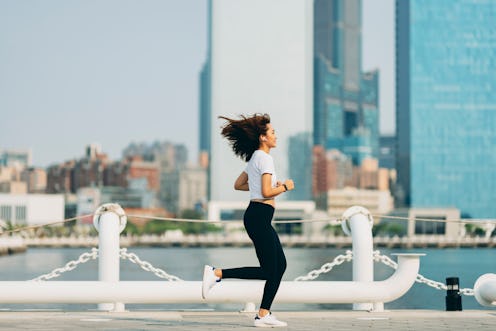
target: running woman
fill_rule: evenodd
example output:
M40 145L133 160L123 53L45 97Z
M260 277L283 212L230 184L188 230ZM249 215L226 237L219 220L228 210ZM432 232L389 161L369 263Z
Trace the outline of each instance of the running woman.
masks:
M274 129L271 124L269 114L255 114L249 117L241 115L239 119L233 119L222 116L218 117L226 121L220 134L228 140L235 154L247 162L246 167L237 178L234 184L235 190L250 191L250 201L243 218L245 228L254 245L260 266L221 269L206 265L204 271L202 289L202 295L205 299L210 289L223 279L229 278L266 280L259 311L255 318L254 323L255 327L285 327L287 323L279 320L271 313L270 309L286 268L286 259L278 236L271 224L275 209L275 197L283 193L294 189L294 182L289 178L282 183L277 180L273 159L269 151L276 147L277 139Z

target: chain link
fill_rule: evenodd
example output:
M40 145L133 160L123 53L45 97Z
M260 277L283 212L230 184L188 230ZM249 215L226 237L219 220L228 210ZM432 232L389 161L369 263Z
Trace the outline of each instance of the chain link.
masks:
M67 263L66 263L64 267L54 269L52 272L39 276L30 281L45 281L54 278L58 277L62 274L69 271L73 270L81 264L85 263L92 259L95 260L98 256L98 248L92 248L90 252L86 252L80 255L77 260L73 260Z
M416 282L419 283L425 284L429 286L438 290L447 290L447 286L443 283L429 279L420 274L418 274L416 278ZM398 264L387 256L379 254L381 253L378 250L373 252L373 257L376 262L381 262L386 265L397 270ZM460 293L467 296L474 296L474 290L469 288L464 288L459 290Z
M321 274L330 272L335 266L340 265L345 262L348 262L352 260L353 256L352 251L348 250L347 249L346 254L342 255L338 255L332 262L326 263L319 269L314 270L310 271L307 275L295 278L295 281L304 281L313 280L320 276Z
M157 277L166 279L169 281L183 281L178 276L170 275L162 269L156 268L150 263L146 261L141 260L136 254L132 253L128 253L126 248L122 248L120 251L120 257L123 259L128 259L129 261L138 265L144 270L154 273Z
M468 288L461 288L459 292L464 295L469 296L474 296L474 289Z

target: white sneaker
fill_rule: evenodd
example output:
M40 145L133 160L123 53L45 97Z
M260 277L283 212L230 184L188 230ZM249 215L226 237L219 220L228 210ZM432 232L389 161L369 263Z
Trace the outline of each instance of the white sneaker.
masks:
M281 321L280 321L271 313L270 313L263 317L256 316L254 322L255 327L271 327L269 328L278 327L286 327L288 323Z
M215 269L214 267L207 265L205 265L204 269L202 287L202 296L204 300L211 288L215 286L217 283L221 281L221 279L215 275L214 271Z

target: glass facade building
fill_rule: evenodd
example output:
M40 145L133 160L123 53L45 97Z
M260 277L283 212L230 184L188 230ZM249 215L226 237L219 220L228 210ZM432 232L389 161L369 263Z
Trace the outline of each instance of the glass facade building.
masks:
M295 183L298 183L298 189L288 192L288 200L309 200L312 195L312 183L310 179L312 178L312 158L307 156L312 156L312 136L310 132L302 132L289 137L288 148L288 156L289 168L288 166L289 178L293 179Z
M413 207L455 207L461 210L462 217L483 218L496 218L495 190L496 180L496 129L496 2L473 0L396 0L396 67L397 111L397 159L398 183L404 193L404 204Z
M200 82L199 105L199 148L200 152L210 152L211 119L211 111L210 106L211 102L210 97L211 96L210 89L210 63L208 59L204 65L200 74Z
M210 144L211 130L211 24L211 10L212 6L211 1L208 1L207 8L208 12L207 37L207 55L205 63L202 68L199 79L199 128L199 139L198 144L200 153L205 152L209 155L211 148Z
M389 169L396 169L396 146L397 144L395 136L380 136L380 146L379 167Z
M378 88L378 71L366 73L361 73L361 0L315 0L314 5L314 144L323 146L327 149L337 149L347 154L351 151L354 164L358 165L366 157L379 157Z

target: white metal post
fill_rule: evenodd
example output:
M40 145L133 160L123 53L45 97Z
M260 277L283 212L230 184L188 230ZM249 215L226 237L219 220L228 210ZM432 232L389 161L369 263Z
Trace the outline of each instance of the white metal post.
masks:
M479 304L489 307L496 307L496 274L488 273L483 275L478 278L474 285L474 295Z
M125 228L125 217L124 212L118 204L105 204L100 207L95 214L94 222L95 226L99 232L99 256L98 267L99 281L106 282L113 282L115 283L120 281L120 232ZM97 309L108 311L125 311L124 303L116 302L114 303L100 303ZM123 222L121 218L124 218Z
M373 248L372 229L373 221L369 211L363 207L357 206L353 206L345 211L343 214L343 229L347 234L352 236L352 243L353 259L352 263L353 269L353 281L360 282L373 282L374 274L373 263ZM369 311L374 309L374 305L371 303L353 303L353 310L365 310ZM376 309L381 310L381 304L375 306ZM349 228L347 228L347 221L349 221Z

